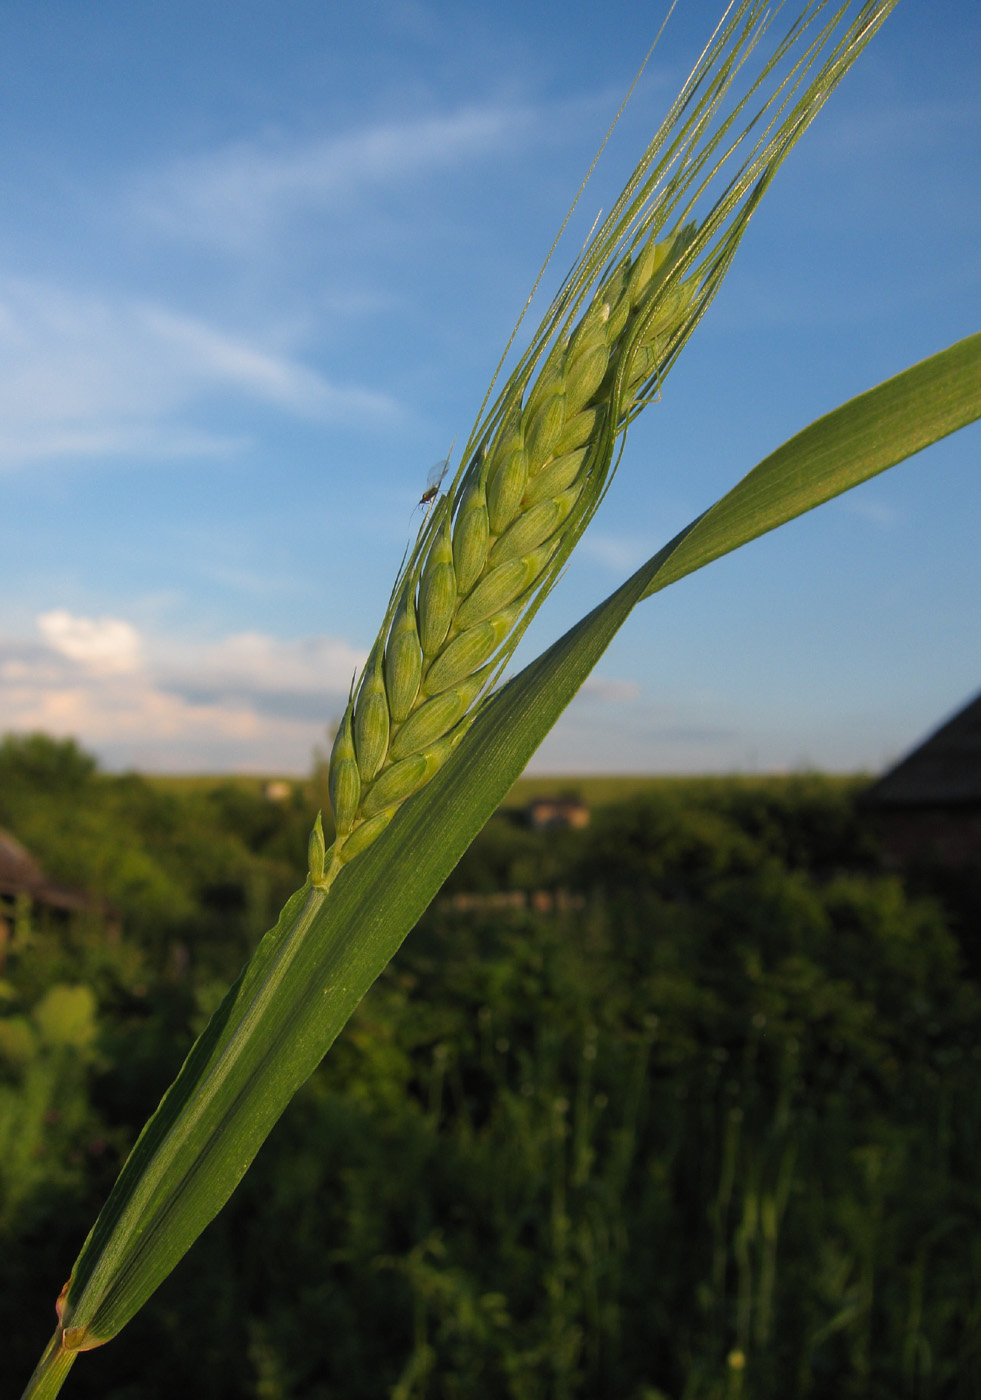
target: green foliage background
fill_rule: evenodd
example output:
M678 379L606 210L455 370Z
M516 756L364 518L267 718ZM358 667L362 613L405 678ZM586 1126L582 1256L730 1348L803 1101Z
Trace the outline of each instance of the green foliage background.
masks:
M272 1135L225 1211L114 1345L83 1357L69 1381L78 1400L163 1400L163 1396L314 1400L496 1400L609 1396L622 1400L976 1397L981 1373L980 996L963 958L972 914L922 879L914 890L887 873L853 801L862 784L802 775L791 779L660 781L596 809L587 831L534 833L505 811L494 818ZM0 983L0 1307L6 1326L0 1395L16 1395L51 1329L53 1300L126 1152L228 982L302 874L321 773L276 804L254 783L169 784L103 774L75 745L33 736L0 744L0 821L41 857L50 876L84 885L122 913L118 942L95 915L68 929L20 916Z

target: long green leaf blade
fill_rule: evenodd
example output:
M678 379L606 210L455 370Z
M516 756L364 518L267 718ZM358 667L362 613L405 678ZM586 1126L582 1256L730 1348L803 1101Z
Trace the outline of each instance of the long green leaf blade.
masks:
M382 970L641 598L981 417L981 336L974 336L929 359L821 419L775 452L486 704L467 739L429 786L404 805L379 841L341 873L327 896L308 888L297 893L223 1003L138 1143L79 1259L65 1309L66 1345L84 1348L109 1339L133 1315L228 1198L291 1096L317 1065L368 988Z

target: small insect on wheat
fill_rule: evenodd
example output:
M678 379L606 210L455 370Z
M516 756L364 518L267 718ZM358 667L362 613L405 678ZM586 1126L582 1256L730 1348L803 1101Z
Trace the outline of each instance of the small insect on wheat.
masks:
M417 508L422 507L426 508L430 507L438 495L442 482L446 475L449 463L449 456L435 463L428 474L426 488L417 504Z

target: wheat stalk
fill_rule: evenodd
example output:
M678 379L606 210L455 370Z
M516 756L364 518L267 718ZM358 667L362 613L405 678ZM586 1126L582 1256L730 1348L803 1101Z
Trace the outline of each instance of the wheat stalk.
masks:
M336 736L330 760L329 791L337 837L327 860L319 825L311 840L311 874L316 884L329 885L339 869L381 834L400 805L433 777L471 724L483 696L514 649L530 611L552 581L601 498L612 467L615 443L691 314L697 283L675 275L695 233L688 225L666 240L648 236L635 253L624 256L596 290L584 315L556 341L527 393L520 382L498 417L497 425L423 523L415 550L397 582L386 618Z

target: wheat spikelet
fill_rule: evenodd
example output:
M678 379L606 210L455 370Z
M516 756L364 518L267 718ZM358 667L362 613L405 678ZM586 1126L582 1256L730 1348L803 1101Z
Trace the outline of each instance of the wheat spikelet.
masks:
M481 696L517 644L521 618L554 577L597 502L611 467L615 436L637 412L640 393L656 376L669 344L689 315L695 283L672 281L669 274L693 236L688 227L665 241L647 240L634 256L625 256L601 284L578 323L555 342L528 393L516 393L489 436L424 526L415 552L398 583L386 619L336 737L330 761L329 787L337 838L318 883L329 883L340 867L376 839L399 805L433 777L468 727Z

